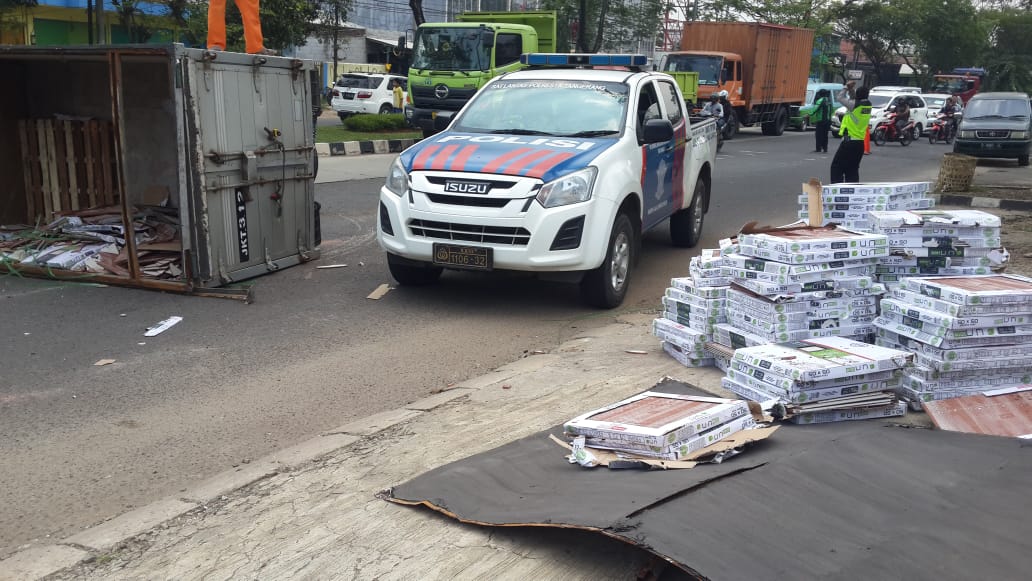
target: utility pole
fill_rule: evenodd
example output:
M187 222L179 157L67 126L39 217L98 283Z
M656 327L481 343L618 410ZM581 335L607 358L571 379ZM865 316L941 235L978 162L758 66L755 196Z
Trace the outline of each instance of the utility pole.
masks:
M94 44L94 38L93 13L94 9L93 0L87 0L87 5L86 9L87 19L88 42L89 46Z
M106 40L105 29L104 6L104 0L96 0L97 44L105 44Z

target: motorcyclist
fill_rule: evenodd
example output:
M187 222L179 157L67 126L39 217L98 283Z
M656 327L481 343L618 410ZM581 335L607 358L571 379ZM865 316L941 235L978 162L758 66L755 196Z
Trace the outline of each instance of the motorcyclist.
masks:
M723 120L724 114L723 107L720 102L719 96L716 92L710 95L709 100L703 108L700 113L701 116L711 116L717 119L719 122Z
M951 133L955 133L957 122L957 116L960 112L960 108L958 102L958 98L952 96L947 98L940 110L939 110L938 115L946 119Z
M894 123L897 136L902 136L904 129L909 122L911 113L906 100L902 99L897 103L895 110L895 116Z

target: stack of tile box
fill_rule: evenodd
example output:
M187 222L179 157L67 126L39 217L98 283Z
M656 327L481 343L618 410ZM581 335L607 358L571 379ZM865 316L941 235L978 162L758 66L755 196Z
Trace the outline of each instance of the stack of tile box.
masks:
M904 278L912 276L945 276L988 275L1004 267L1009 257L1006 250L1001 247L1000 217L978 210L933 211L870 211L872 224L871 231L887 235L892 255L881 260L877 269L878 281L893 287Z
M674 394L648 391L574 418L564 424L564 431L567 436L585 438L584 444L589 447L612 450L636 456L679 460L734 433L757 426L746 401Z
M888 254L887 239L882 235L866 234L833 227L812 228L803 226L794 226L760 232L740 234L738 241L739 253L724 256L730 270L732 286L727 293L727 324L714 326L715 342L730 348L829 336L866 337L874 332L875 298L885 290L872 279L878 258Z
M911 361L912 355L904 351L881 347L840 337L826 338L742 348L735 350L731 366L722 382L723 387L747 399L762 402L776 401L784 404L789 418L796 423L818 423L906 415L906 404L897 399L892 391L895 386L895 374Z
M662 299L664 316L653 321L653 334L661 339L663 349L682 364L690 367L711 366L715 364L714 355L703 350L704 344L712 339L714 325L725 321L725 301L729 280L721 250L715 249L706 249L690 260L689 277L674 278Z
M927 182L895 182L884 183L838 184L823 186L821 190L822 210L822 225L837 224L856 230L869 230L872 225L868 212L877 210L882 211L927 209L934 206L934 200L928 197L931 183ZM809 198L805 193L797 197L800 205L799 218L809 221Z
M881 315L875 323L878 328L877 344L891 348L906 349L915 353L915 365L905 368L899 393L915 403L952 398L1032 383L1032 279L1016 275L990 275L986 276L907 278L881 304Z

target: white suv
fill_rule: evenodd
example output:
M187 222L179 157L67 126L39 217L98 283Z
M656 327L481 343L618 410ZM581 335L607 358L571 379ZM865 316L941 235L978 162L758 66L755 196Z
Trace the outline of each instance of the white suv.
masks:
M402 103L404 103L407 89L407 79L401 76L385 74L351 73L346 73L339 78L334 87L331 94L331 106L342 120L350 115L362 113L373 114L387 114L393 112L393 81L398 81L401 85L403 92Z

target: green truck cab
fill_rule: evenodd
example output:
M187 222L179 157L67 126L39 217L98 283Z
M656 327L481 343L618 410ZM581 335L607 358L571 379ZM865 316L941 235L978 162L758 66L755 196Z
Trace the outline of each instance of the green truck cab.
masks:
M413 55L408 78L408 101L404 111L407 123L423 130L424 137L435 133L434 120L439 112L453 113L461 109L484 84L498 75L521 69L520 54L532 52L554 52L556 43L556 11L528 11L524 12L469 12L459 15L456 22L424 23L416 30L413 46Z
M684 98L690 110L701 106L698 100L699 73L694 71L662 71L673 77Z

